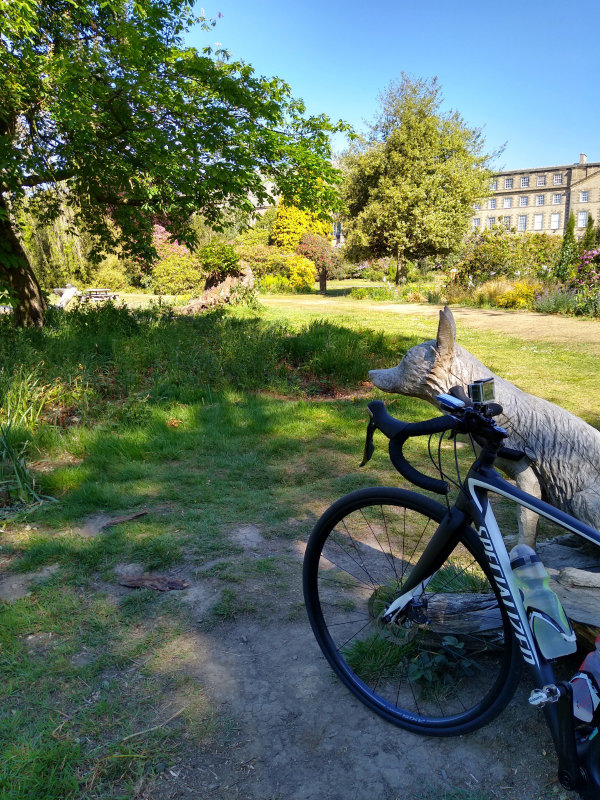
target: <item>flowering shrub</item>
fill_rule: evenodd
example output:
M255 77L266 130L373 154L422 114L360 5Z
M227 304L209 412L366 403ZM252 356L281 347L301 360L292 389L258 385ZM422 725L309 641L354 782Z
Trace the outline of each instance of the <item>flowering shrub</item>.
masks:
M278 251L269 263L269 273L264 273L259 283L260 288L264 291L273 291L280 292L284 291L301 292L312 291L316 277L316 270L314 264L308 259L296 254L289 254Z
M168 233L165 228L159 225L154 225L153 243L159 257L157 261L153 266L151 274L153 291L158 294L182 294L200 292L204 286L204 280L199 259L191 253L187 247L176 241L171 241Z
M522 278L527 277L545 280L554 278L561 247L561 238L544 234L513 233L501 227L474 232L467 240L461 258L453 265L448 277L463 287L475 287L495 277L512 278Z
M311 233L326 236L330 233L331 223L320 219L315 215L291 205L282 204L277 207L276 216L270 240L271 244L288 252L294 252L298 246L304 233Z
M500 294L497 300L497 305L502 308L519 309L532 309L536 298L536 294L541 287L535 284L524 282L516 282L510 289Z
M588 314L594 316L600 316L600 248L584 251L576 274L567 285L574 296L575 304L574 309L576 314Z
M326 237L313 234L304 234L298 246L297 253L309 259L316 267L320 285L320 291L325 292L327 278L332 278L339 277L341 272L339 252L335 249Z
M293 255L288 258L287 265L287 276L293 290L299 292L304 292L309 291L313 288L316 277L316 269L312 261L300 255Z

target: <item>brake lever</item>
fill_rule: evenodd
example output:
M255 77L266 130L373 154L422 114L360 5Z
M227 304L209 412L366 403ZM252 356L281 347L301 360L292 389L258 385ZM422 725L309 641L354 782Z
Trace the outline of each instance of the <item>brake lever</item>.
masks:
M373 441L374 433L376 429L376 425L372 416L371 417L367 425L366 437L362 462L359 464L359 468L365 466L372 456L374 452L375 448Z

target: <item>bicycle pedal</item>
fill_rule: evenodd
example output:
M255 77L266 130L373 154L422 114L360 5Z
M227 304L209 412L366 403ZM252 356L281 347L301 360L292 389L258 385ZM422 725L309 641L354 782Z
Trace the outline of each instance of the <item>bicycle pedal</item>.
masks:
M538 708L543 707L549 703L555 703L560 699L561 693L560 689L555 685L548 685L540 689L534 689L531 694L528 700L529 704Z

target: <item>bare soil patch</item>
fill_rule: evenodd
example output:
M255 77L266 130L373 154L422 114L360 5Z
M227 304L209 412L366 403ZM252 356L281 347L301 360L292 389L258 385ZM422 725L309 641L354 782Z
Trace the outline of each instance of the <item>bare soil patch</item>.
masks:
M262 602L253 614L207 629L201 624L185 633L173 646L178 655L173 667L197 684L221 719L229 720L229 728L205 748L181 746L176 760L138 794L147 800L188 800L200 798L255 800L363 800L415 800L444 796L445 790L473 791L472 798L502 798L506 800L547 800L564 796L555 780L556 766L552 745L542 717L526 703L530 688L526 675L509 708L492 724L469 736L444 739L422 738L393 727L369 711L334 677L318 647L304 615L301 587L301 561L305 529L300 540L294 542L272 539L268 542L281 553L281 568L290 580L285 589L273 587L268 579L261 582ZM237 541L245 540L247 558L255 557L251 524L235 531ZM260 587L247 585L251 596ZM186 591L176 594L185 601Z

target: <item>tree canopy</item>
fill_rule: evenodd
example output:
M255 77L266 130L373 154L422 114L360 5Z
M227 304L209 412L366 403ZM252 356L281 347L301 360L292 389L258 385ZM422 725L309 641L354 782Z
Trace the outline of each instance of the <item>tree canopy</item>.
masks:
M486 194L489 177L487 167L490 157L483 152L483 140L480 130L468 127L458 112L441 112L442 96L437 80L412 79L403 74L401 82L391 84L381 97L380 111L367 137L355 143L341 160L345 179L343 192L346 205L346 252L353 259L388 256L396 259L398 280L406 260L446 254L460 243L471 215L473 203Z
M152 257L152 224L160 221L180 240L193 246L192 212L200 211L210 224L218 226L228 208L251 208L253 197L264 201L270 181L274 191L298 205L319 208L334 205L337 172L330 163L329 133L340 128L323 116L308 116L302 102L293 99L289 86L277 78L257 77L249 65L230 60L224 51L198 50L184 45L183 35L193 24L208 22L193 16L189 4L181 0L0 0L0 281L17 302L16 321L21 324L42 324L44 301L15 226L13 210L21 197L34 201L42 220L54 219L64 203L73 208L76 227L93 235L97 255L120 247L126 254L142 258Z

